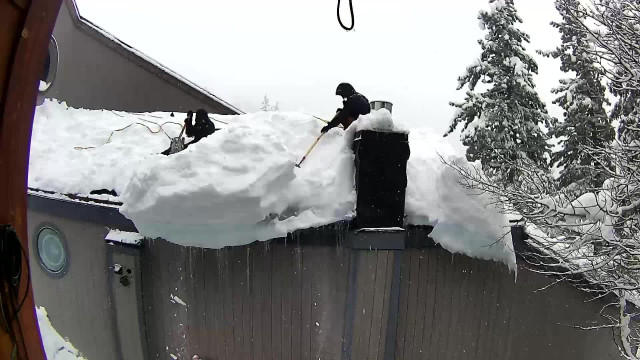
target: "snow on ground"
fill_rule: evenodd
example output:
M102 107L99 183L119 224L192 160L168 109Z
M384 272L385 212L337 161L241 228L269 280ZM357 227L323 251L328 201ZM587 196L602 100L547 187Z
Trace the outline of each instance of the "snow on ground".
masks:
M166 113L139 114L75 109L48 100L36 109L29 174L29 187L58 192L86 194L95 189L114 189L123 203L120 211L135 223L140 233L148 237L161 237L178 244L217 248L279 237L295 230L323 225L350 218L354 215L355 200L353 154L350 147L356 130L369 129L408 132L403 126L393 121L388 110L375 111L359 120L346 131L336 128L326 133L299 169L294 166L317 137L324 124L311 116L298 113L264 112L233 116L211 115L211 119L224 121L230 125L215 124L224 129L169 157L158 154L169 146L169 139L158 126L168 121L183 123L184 113L171 117ZM430 129L411 129L410 137L411 155L407 168L408 183L406 201L408 223L418 225L436 225L432 237L448 250L482 258L502 261L513 267L515 263L510 237L498 241L508 229L507 219L493 209L484 206L484 198L468 194L456 182L455 173L440 162L438 152L451 161L464 155ZM162 126L169 136L177 136L180 126L170 123ZM123 128L135 124L112 134L113 130Z
M41 335L47 359L50 360L78 360L85 359L73 345L66 339L61 336L53 327L48 317L46 309L43 307L37 307L36 312Z

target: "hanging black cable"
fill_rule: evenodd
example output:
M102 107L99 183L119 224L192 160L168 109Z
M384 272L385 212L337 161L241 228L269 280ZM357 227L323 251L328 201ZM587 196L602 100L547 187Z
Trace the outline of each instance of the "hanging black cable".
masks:
M22 339L22 330L18 321L14 329L14 323L27 298L30 279L28 281L24 295L21 297L19 293L22 274L23 256L27 262L27 255L13 227L9 225L0 225L0 330L8 333L10 338L14 345L14 350L17 345L18 333Z
M353 30L355 24L354 17L354 12L352 2L352 0L349 0L349 5L351 21L351 26L349 27L345 26L341 19L340 10L341 4L341 0L338 0L337 11L337 15L338 21L340 25L345 31L349 31Z

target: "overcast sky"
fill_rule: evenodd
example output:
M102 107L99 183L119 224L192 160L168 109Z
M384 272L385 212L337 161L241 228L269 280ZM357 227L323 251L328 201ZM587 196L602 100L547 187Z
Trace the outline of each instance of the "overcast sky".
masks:
M246 111L257 111L265 93L273 102L278 101L282 110L295 110L330 118L341 103L334 93L338 83L347 81L371 100L387 100L394 103L394 117L414 126L424 125L444 133L454 111L447 102L463 98L464 92L456 92L457 77L481 54L477 40L485 34L479 28L477 14L479 9L489 7L486 0L419 1L415 0L354 0L356 22L355 31L347 33L339 27L336 17L337 0L183 0L179 2L164 0L77 0L82 15L156 60ZM526 47L532 55L536 49L551 49L559 43L559 33L548 24L559 17L551 0L516 0L516 6L525 23L519 27L531 35L531 44ZM561 110L551 103L552 97L550 90L563 75L559 70L559 62L534 55L541 68L535 82L552 115L560 116ZM347 12L343 11L345 22L349 21ZM347 10L347 0L343 0L343 9Z

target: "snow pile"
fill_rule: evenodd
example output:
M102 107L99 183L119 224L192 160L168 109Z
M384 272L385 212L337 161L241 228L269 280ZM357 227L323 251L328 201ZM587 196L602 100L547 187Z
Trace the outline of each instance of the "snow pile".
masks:
M409 136L411 155L407 165L407 184L405 203L405 212L407 216L407 223L417 225L431 225L435 227L430 236L444 248L451 252L456 252L483 259L502 261L514 270L516 261L510 234L509 219L491 205L487 205L491 199L483 195L471 193L458 184L458 175L454 170L442 163L440 156L448 162L454 161L458 164L470 166L459 150L455 149L440 136L428 128L412 130Z
M164 156L158 153L168 147L170 141L158 127L168 121L182 123L184 113L172 118L167 113L133 114L71 109L62 104L48 101L36 111L31 153L29 186L64 193L87 193L96 189L114 189L123 203L120 211L134 222L140 234L150 238L160 237L179 244L215 248L242 244L283 236L294 230L324 225L351 218L355 207L354 174L354 156L350 148L355 132L363 129L409 132L393 120L385 108L362 117L345 131L335 128L325 134L300 168L294 166L318 136L324 124L310 116L298 113L264 112L234 116L210 116L230 125L215 124L223 129L174 155ZM485 207L485 199L468 193L456 183L456 174L440 161L439 152L446 160L459 159L463 154L430 129L412 129L410 136L411 155L407 168L408 184L406 196L406 210L409 225L436 225L432 237L446 249L481 258L503 261L513 267L515 263L510 237L499 240L509 229L506 218L490 207ZM179 133L181 127L166 123L163 127L172 137ZM143 123L151 128L135 125L111 134L113 130L132 124ZM94 148L77 150L77 146Z
M123 192L134 170L140 162L168 148L170 141L164 131L171 136L178 136L184 116L172 118L165 113L154 113L141 115L101 110L74 109L47 99L44 104L36 108L32 135L28 183L29 187L62 193L87 194L93 190L105 189L114 190L119 194ZM158 126L167 121L172 121L176 124L169 123Z
M297 229L319 226L345 219L353 213L355 198L353 168L353 154L346 144L344 130L332 130L324 136L300 168L294 166L320 133L322 123L310 116L296 113L259 112L225 119L232 125L172 156L153 156L138 165L121 197L123 204L121 212L135 223L139 231L149 237L160 237L181 244L217 248L230 245L241 245L258 240L266 240L282 236Z
M73 345L66 339L61 336L53 327L49 319L45 307L37 307L36 311L39 327L46 356L48 360L78 360L85 359Z
M385 132L397 132L408 133L409 131L400 125L394 123L391 114L388 110L383 108L379 110L375 110L368 114L360 116L354 123L356 126L357 131L365 130L369 130Z

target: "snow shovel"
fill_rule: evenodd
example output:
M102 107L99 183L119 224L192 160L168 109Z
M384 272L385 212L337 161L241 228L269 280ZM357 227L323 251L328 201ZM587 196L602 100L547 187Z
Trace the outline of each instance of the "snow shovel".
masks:
M324 134L325 133L321 133L313 143L305 154L299 162L299 163L295 165L296 167L300 168L300 166L302 163L310 153L322 137Z
M314 118L323 122L327 124L329 124L329 121L323 119L314 115L310 115Z
M171 139L170 148L170 154L173 154L181 151L185 148L184 139L182 136L184 132L185 128L185 125L183 124L181 131L178 137L176 137Z

